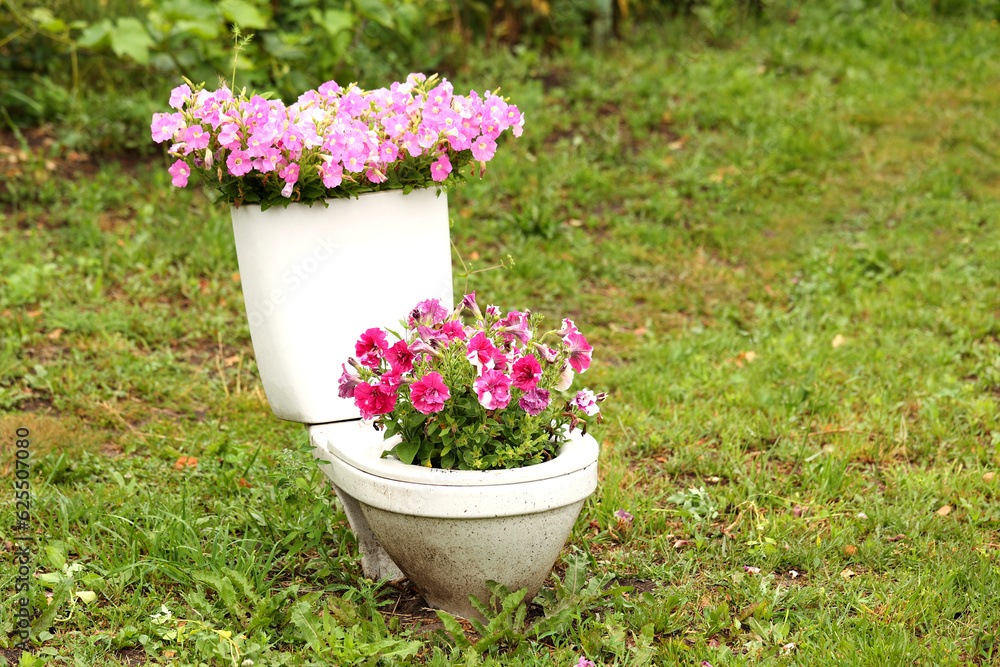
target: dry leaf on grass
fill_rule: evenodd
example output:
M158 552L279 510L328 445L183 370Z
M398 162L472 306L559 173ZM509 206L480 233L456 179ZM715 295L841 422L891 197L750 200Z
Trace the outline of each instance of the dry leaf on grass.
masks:
M948 516L951 512L953 508L949 505L943 505L937 512L938 515L943 516Z

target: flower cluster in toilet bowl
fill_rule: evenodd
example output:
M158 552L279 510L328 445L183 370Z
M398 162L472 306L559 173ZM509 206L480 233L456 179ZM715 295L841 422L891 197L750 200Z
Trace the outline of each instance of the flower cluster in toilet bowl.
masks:
M420 302L401 325L403 335L377 327L366 330L355 344L355 355L342 366L339 397L353 400L363 416L384 431L386 439L399 434L401 440L388 452L406 463L438 468L484 470L522 467L552 459L570 430L586 431L588 422L601 420L599 403L607 397L586 389L567 394L576 374L584 373L591 364L593 349L571 319L564 319L560 328L540 333L541 317L524 310L504 313L494 305L481 310L473 293L465 296L459 309L450 313L435 299ZM461 314L470 314L473 323L463 323ZM390 333L399 340L390 342Z

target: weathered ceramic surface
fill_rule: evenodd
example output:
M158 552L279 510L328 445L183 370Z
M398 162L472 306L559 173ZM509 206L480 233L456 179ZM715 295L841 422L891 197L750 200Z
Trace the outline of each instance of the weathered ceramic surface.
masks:
M512 591L527 587L529 600L538 590L558 556L586 499L596 489L598 446L594 438L576 433L553 461L525 468L485 473L433 470L380 457L387 444L369 425L348 422L309 427L315 455L329 463L320 466L330 478L342 500L363 551L363 565L366 575L375 579L393 577L392 563L413 582L429 604L465 617L477 615L467 598L472 593L485 602L489 600L488 579L504 584Z
M579 501L541 513L485 519L441 519L390 512L360 503L367 522L387 553L423 596L429 605L463 617L481 617L469 601L470 593L488 604L491 595L486 580L501 582L511 591L527 588L526 601L530 601L537 593L553 566L567 540L584 501Z
M398 324L419 301L436 297L449 309L453 304L450 237L446 195L430 188L403 195L401 190L361 195L358 199L328 200L329 207L292 204L286 209L279 206L264 211L248 205L232 209L232 221L246 310L255 356L266 395L276 417L309 424L360 418L352 401L338 398L336 381L361 332L375 326L398 328Z

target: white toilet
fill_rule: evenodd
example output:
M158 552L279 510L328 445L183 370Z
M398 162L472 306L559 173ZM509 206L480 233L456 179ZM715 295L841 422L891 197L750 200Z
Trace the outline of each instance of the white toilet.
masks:
M264 211L249 205L232 209L232 222L247 316L257 364L267 399L276 417L306 424L319 458L336 458L331 452L381 448L382 434L362 424L354 401L338 397L338 380L360 334L372 326L400 330L399 324L420 301L436 298L447 308L454 307L447 194L424 188L404 195L400 190L362 195L356 199L328 200L327 205L273 207ZM355 501L337 490L362 550L365 575L375 579L401 576L394 564L368 538L370 533ZM334 479L334 465L323 468Z
M395 444L362 420L352 400L338 397L338 380L360 334L372 327L400 329L399 324L420 301L436 298L448 309L454 304L447 199L433 190L419 190L405 195L400 191L363 195L358 199L329 201L329 206L233 209L233 224L241 278L256 361L267 398L276 417L306 424L315 454L339 497L359 544L365 576L375 580L411 578L429 604L466 617L479 615L469 601L469 593L488 601L487 579L503 583L510 591L527 589L528 600L538 591L569 536L585 500L597 487L598 443L576 432L551 461L519 469L484 472L429 469L380 456Z

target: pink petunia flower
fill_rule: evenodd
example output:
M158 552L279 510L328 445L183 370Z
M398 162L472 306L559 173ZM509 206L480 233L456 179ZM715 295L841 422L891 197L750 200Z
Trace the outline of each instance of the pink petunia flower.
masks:
M439 299L428 299L418 303L410 313L408 319L408 325L412 327L419 322L429 323L433 325L443 322L449 313L441 304Z
M394 373L401 374L410 372L413 368L414 361L416 357L405 341L399 340L385 351L385 357L388 361Z
M342 374L338 382L338 396L341 398L353 398L355 394L355 389L361 381L358 375L347 371L346 364L342 364Z
M493 364L494 353L496 348L483 331L478 331L469 341L466 347L468 360L478 368L492 368Z
M190 168L186 162L182 160L177 160L168 170L168 171L172 177L172 185L179 187L185 187L188 183L188 179L190 175Z
M452 170L452 166L446 154L442 154L431 166L431 171L432 179L439 182L445 180Z
M498 146L494 140L485 136L481 136L473 142L471 146L473 157L478 161L484 162L491 160L494 156Z
M190 96L192 92L190 88L187 84L183 84L177 87L172 90L169 100L169 104L172 108L181 109L186 99Z
M332 161L324 162L320 167L320 173L324 186L328 188L334 188L340 185L343 180L343 165L338 162Z
M503 409L509 404L511 397L510 393L511 379L502 372L495 370L485 370L473 383L473 387L482 406L489 410Z
M541 378L542 373L540 364L536 357L532 354L527 354L514 362L511 375L513 386L523 391L528 391L534 389Z
M360 410L363 419L369 420L379 415L389 413L394 409L397 398L397 394L391 384L381 383L375 386L363 381L357 384L354 391L355 404Z
M227 167L230 174L234 176L241 176L252 170L252 159L246 151L240 150L233 150L229 155L227 159Z
M424 414L430 414L442 410L445 402L450 398L450 391L443 381L443 377L437 372L429 372L410 386L410 399L415 409Z
M540 415L551 403L550 394L548 390L536 387L524 393L518 401L518 405L530 415L535 416Z
M624 523L631 524L633 521L633 515L623 509L619 509L613 514L620 521Z
M593 352L593 347L588 344L584 336L578 332L574 332L565 337L563 342L568 346L570 355L569 362L573 369L580 373L585 372L591 364Z
M355 351L360 363L370 368L378 368L380 360L384 357L389 347L386 337L386 333L380 328L374 327L366 330L359 338L355 346Z
M571 405L589 416L597 415L600 411L598 404L598 397L591 391L587 389L583 389L577 393L575 397L570 402Z
M442 323L441 329L441 333L446 337L448 341L459 340L465 340L467 337L464 327L460 321L456 320L449 320Z
M560 375L559 379L554 386L554 389L558 391L563 391L567 389L571 386L575 374L573 369L567 362L560 371Z
M185 127L183 115L179 113L154 113L151 126L152 139L157 143L161 143L172 139L179 131Z

